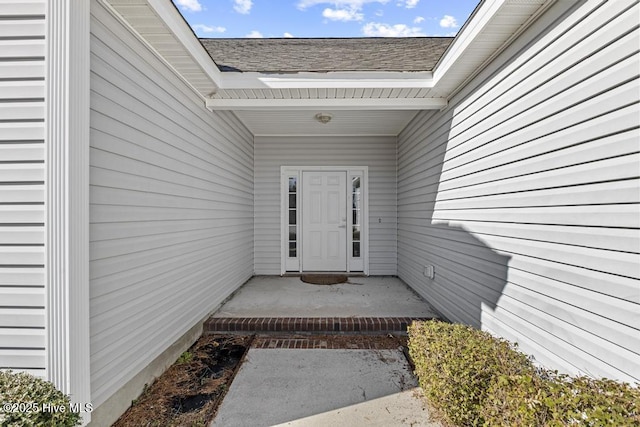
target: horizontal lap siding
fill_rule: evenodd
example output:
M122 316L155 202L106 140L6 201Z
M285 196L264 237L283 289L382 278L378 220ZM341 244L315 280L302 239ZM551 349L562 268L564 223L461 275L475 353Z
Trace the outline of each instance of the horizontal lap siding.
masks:
M385 136L360 137L356 136L314 137L286 136L258 136L255 142L255 244L256 274L280 274L280 166L368 166L369 174L369 225L370 275L396 275L396 138Z
M253 274L253 143L251 133L230 113L210 113L193 92L97 2L93 2L91 28L91 135L90 167L91 382L93 403L98 406L204 317Z
M571 372L581 372L636 382L640 379L640 168L639 153L638 6L634 1L599 2L590 0L565 11L570 2L556 4L451 101L450 107L441 112L423 112L399 135L398 222L398 275L429 300L451 320L472 324L515 341L542 363ZM422 273L426 264L435 265L436 279L428 280Z
M44 230L45 174L44 112L45 70L45 1L33 1L25 4L10 2L0 5L0 369L23 370L43 377L46 372L45 347L45 235Z

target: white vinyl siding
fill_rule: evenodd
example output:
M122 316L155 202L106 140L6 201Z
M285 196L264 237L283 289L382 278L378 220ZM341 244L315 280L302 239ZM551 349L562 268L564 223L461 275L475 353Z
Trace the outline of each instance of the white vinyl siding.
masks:
M636 1L558 2L451 100L444 112L422 112L399 136L398 216L398 275L451 320L471 324L514 341L543 364L569 372L578 372L635 382L640 380L640 160L639 153L638 6ZM435 280L429 280L423 273L425 265L435 265Z
M91 37L91 119L90 183L91 391L93 404L97 407L185 333L253 275L253 135L230 113L213 113L205 109L203 100L97 2L92 2Z
M280 166L368 166L369 198L369 275L396 275L396 138L387 136L328 136L324 137L310 136L255 136L255 274L279 275L281 271L280 248L281 250Z
M45 81L45 15L46 5L44 1L18 2L0 2L0 368L26 371L39 376L46 376L45 345L45 249L44 245L45 157L44 129Z

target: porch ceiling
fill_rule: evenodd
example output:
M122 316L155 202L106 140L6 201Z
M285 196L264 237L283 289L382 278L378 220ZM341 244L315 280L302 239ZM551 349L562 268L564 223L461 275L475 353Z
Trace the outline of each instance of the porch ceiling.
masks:
M369 136L376 135L398 135L418 112L414 110L327 110L319 109L317 110L298 110L292 111L280 110L258 111L236 111L235 113L253 134L258 136L277 135L365 135ZM325 125L319 122L313 117L319 112L331 114L333 119Z

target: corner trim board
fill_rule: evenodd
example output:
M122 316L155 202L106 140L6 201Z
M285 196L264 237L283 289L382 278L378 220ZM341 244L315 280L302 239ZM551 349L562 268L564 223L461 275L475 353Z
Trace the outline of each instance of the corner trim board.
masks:
M89 284L89 144L90 106L90 2L70 0L47 2L46 53L46 110L45 114L46 178L45 264L46 278L46 375L62 392L71 396L71 402L82 404L91 403L90 378ZM84 424L90 421L90 412L83 412Z

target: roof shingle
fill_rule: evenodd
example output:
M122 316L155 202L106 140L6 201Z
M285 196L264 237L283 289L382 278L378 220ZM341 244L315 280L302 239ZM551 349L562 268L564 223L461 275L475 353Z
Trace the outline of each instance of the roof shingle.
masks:
M326 38L226 39L216 38L200 40L221 71L283 73L309 72L362 71L431 71L452 41L453 37L414 37L410 38Z

